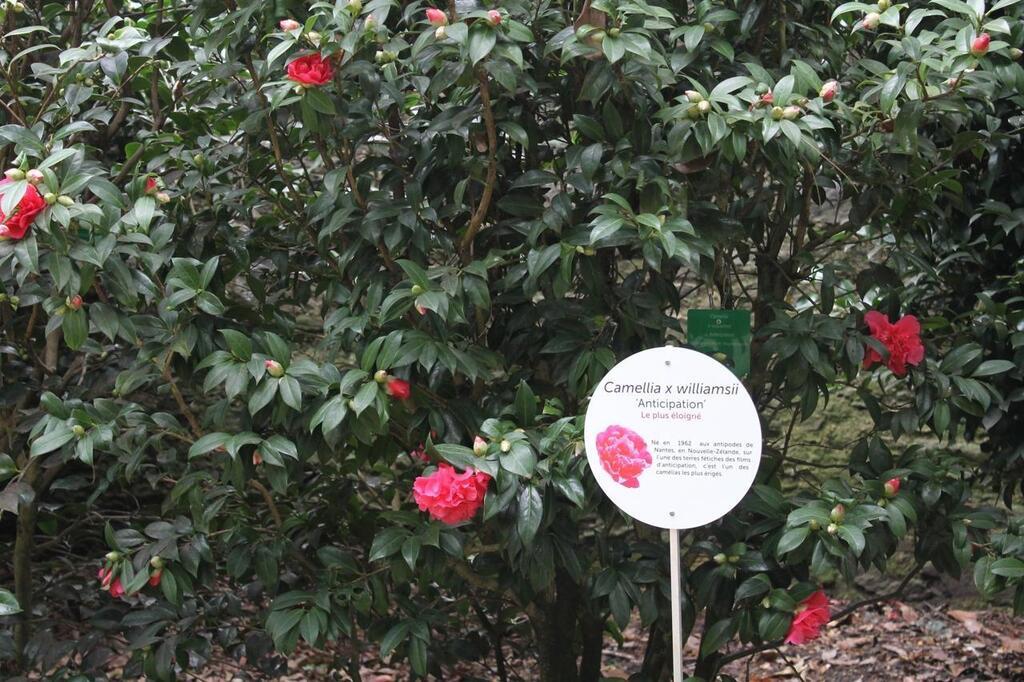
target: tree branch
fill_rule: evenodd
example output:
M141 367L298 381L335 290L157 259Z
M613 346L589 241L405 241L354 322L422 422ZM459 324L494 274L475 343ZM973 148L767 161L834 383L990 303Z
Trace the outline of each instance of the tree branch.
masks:
M483 193L460 244L460 252L463 263L469 263L472 257L472 247L474 238L479 231L483 221L487 214L493 194L496 179L497 165L496 159L497 135L494 117L491 102L488 77L482 69L478 69L477 74L480 85L482 115L486 130L488 146L488 164Z

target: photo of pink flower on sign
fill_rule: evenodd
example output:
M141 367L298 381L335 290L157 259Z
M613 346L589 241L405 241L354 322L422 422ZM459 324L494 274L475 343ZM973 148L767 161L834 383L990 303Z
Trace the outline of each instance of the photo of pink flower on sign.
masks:
M596 436L597 451L603 468L616 482L628 488L639 488L638 477L652 464L652 457L648 451L646 442L639 434L623 426L611 425Z

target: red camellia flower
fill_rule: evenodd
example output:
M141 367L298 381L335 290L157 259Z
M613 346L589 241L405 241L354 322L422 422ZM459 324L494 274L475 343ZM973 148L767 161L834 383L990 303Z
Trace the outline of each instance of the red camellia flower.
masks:
M491 479L488 474L471 469L459 474L448 463L440 463L436 472L428 476L420 476L414 481L413 490L414 498L420 510L428 512L431 517L449 525L454 525L472 518L483 503L487 488Z
M819 92L819 96L827 103L832 101L839 90L839 85L837 81L833 80L830 80L823 84Z
M613 424L600 433L596 438L597 450L602 466L615 482L629 488L639 488L638 476L653 462L643 437L627 428Z
M110 568L106 568L101 566L96 577L101 581L101 588L108 591L113 577L113 570Z
M386 392L391 396L403 400L408 399L411 394L411 388L409 382L396 378L390 378L385 387Z
M900 488L901 482L897 476L885 482L884 489L886 496L890 497L895 496L898 492Z
M448 19L446 13L440 9L432 8L428 8L426 11L427 20L433 25L438 26L443 26L448 23Z
M817 590L799 604L784 641L789 644L802 644L818 637L821 628L829 621L830 617L828 598L822 590Z
M980 33L972 42L970 48L972 54L979 57L987 53L991 40L989 34L985 33Z
M0 210L0 238L19 240L23 238L32 222L40 212L46 208L46 202L35 187L29 183L21 200L9 218ZM0 181L0 186L6 185L10 181Z
M110 595L114 598L119 598L124 595L125 591L120 578L115 578L111 584L109 589Z
M872 336L884 345L889 352L888 367L896 376L905 376L908 365L918 365L924 358L924 347L920 339L920 325L916 317L912 315L904 316L894 324L890 323L888 317L876 311L868 311L864 318ZM869 368L883 359L875 349L868 347L863 362L864 368Z
M289 79L306 87L318 87L328 83L334 78L334 68L329 59L324 59L318 52L297 58L287 65L287 75Z

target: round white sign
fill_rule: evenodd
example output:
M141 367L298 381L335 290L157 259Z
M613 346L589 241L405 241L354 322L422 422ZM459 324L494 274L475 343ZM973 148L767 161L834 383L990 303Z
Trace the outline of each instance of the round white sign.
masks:
M755 407L743 384L728 368L702 353L682 348L666 347L645 350L629 357L612 368L596 387L585 417L585 445L590 467L601 488L620 509L639 521L659 528L682 529L703 526L723 516L743 498L755 478L761 453L761 427Z

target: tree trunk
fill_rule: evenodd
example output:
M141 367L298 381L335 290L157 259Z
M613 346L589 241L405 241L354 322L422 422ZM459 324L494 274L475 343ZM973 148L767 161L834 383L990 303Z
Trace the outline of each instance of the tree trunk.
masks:
M31 497L20 501L18 508L18 517L13 561L15 596L22 610L14 627L15 649L19 668L26 671L27 665L25 650L31 635L31 627L30 622L33 602L31 561L36 521L37 504L36 483L39 472L39 457L29 461L22 475L22 481L31 489Z
M556 573L554 593L547 599L533 605L529 612L537 641L537 652L540 671L540 682L580 682L576 658L576 622L579 603L578 588L569 576L559 569Z
M602 679L601 668L603 652L604 620L589 612L583 612L580 617L580 627L582 640L581 655L579 669L579 682L598 682Z

